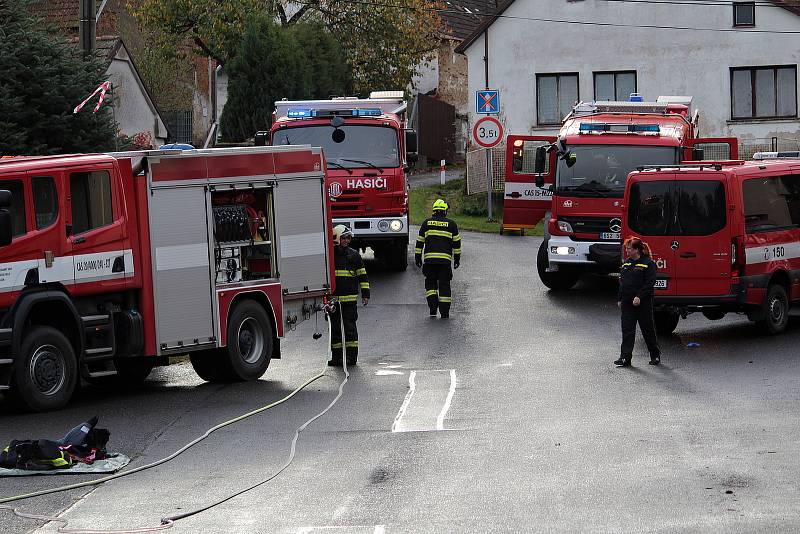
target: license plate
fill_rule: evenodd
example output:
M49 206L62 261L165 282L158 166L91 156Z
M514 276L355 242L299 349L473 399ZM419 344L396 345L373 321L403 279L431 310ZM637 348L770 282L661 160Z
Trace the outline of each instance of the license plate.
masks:
M659 289L667 289L667 280L665 279L657 279L655 283L654 288Z
M602 232L604 233L600 233L600 239L619 240L620 238L620 233L618 232Z

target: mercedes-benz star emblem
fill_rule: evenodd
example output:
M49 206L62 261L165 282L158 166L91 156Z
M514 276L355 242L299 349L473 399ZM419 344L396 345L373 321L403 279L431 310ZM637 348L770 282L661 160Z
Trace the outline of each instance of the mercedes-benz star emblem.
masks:
M671 247L673 250L677 250L679 247L679 243L676 241L672 241L671 246Z
M609 230L610 228L611 232L618 233L621 231L621 223L622 223L621 219L617 218L612 218L610 221Z

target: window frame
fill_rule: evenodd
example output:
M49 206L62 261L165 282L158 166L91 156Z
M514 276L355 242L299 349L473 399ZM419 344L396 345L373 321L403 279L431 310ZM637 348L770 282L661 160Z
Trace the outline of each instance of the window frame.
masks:
M593 71L593 92L594 100L597 101L597 75L613 75L614 85L614 94L616 99L617 89L617 75L626 74L633 74L634 80L634 93L638 92L638 76L636 70L620 70L618 71Z
M755 27L756 23L755 10L755 2L733 2L733 27ZM752 23L739 23L737 20L737 9L741 7L752 7Z
M558 105L560 90L560 77L574 76L576 83L576 101L580 103L580 77L579 72L556 72L554 73L536 73L535 76L536 100L536 122L537 126L560 126L564 117L559 117L556 122L542 122L540 110L540 97L539 82L541 78L545 78L556 77L556 105Z
M769 120L782 120L798 118L798 102L797 64L786 64L784 65L771 65L740 67L730 67L729 71L730 91L730 106L731 112L730 116L732 121ZM757 93L756 88L756 72L759 70L769 70L772 69L774 82L774 93L776 113L778 108L778 91L777 74L779 69L792 69L794 72L794 96L793 98L795 110L793 115L780 115L762 116L756 115L757 103L756 97ZM734 72L742 72L749 71L750 75L751 105L751 115L747 116L738 116L734 115L735 110L734 105Z
M69 185L69 193L70 201L69 206L70 220L69 222L72 228L70 235L75 236L84 235L102 229L108 228L114 226L118 219L117 207L114 198L115 185L114 172L112 168L99 167L101 168L75 168L67 171L66 180ZM80 231L75 230L75 202L73 184L73 176L79 174L90 175L96 173L105 173L108 177L108 199L110 203L110 221L102 225L90 227ZM91 206L91 199L86 197L86 206L88 210ZM91 223L87 219L87 224Z
M762 233L777 232L791 230L795 230L800 228L800 222L782 226L776 226L769 228L752 231L748 231L747 220L747 208L746 201L743 201L742 210L742 214L744 222L745 235L754 235ZM740 190L743 200L747 198L745 194L745 188L746 184L754 182L758 180L778 180L789 177L796 177L800 183L800 174L776 174L767 176L755 176L749 177L741 181ZM787 211L789 208L787 201Z

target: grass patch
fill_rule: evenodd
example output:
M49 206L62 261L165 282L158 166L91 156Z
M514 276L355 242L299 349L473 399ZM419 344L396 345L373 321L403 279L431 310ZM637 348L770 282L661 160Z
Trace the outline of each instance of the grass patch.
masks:
M494 222L488 222L487 193L482 193L469 196L465 195L465 179L449 180L445 185L437 185L411 188L409 196L411 220L413 224L418 224L431 215L431 206L438 197L443 199L451 206L447 216L456 222L460 230L494 233L499 233L503 214L502 209L502 194L493 195L493 214ZM526 235L542 235L542 222L535 229L526 231Z

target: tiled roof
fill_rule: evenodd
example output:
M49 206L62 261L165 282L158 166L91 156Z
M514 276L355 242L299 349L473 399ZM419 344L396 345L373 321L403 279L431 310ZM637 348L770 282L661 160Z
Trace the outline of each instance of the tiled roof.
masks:
M462 40L470 36L473 32L483 21L488 13L494 13L499 2L492 0L443 0L444 10L441 15L446 27L445 31L447 36L458 40Z

